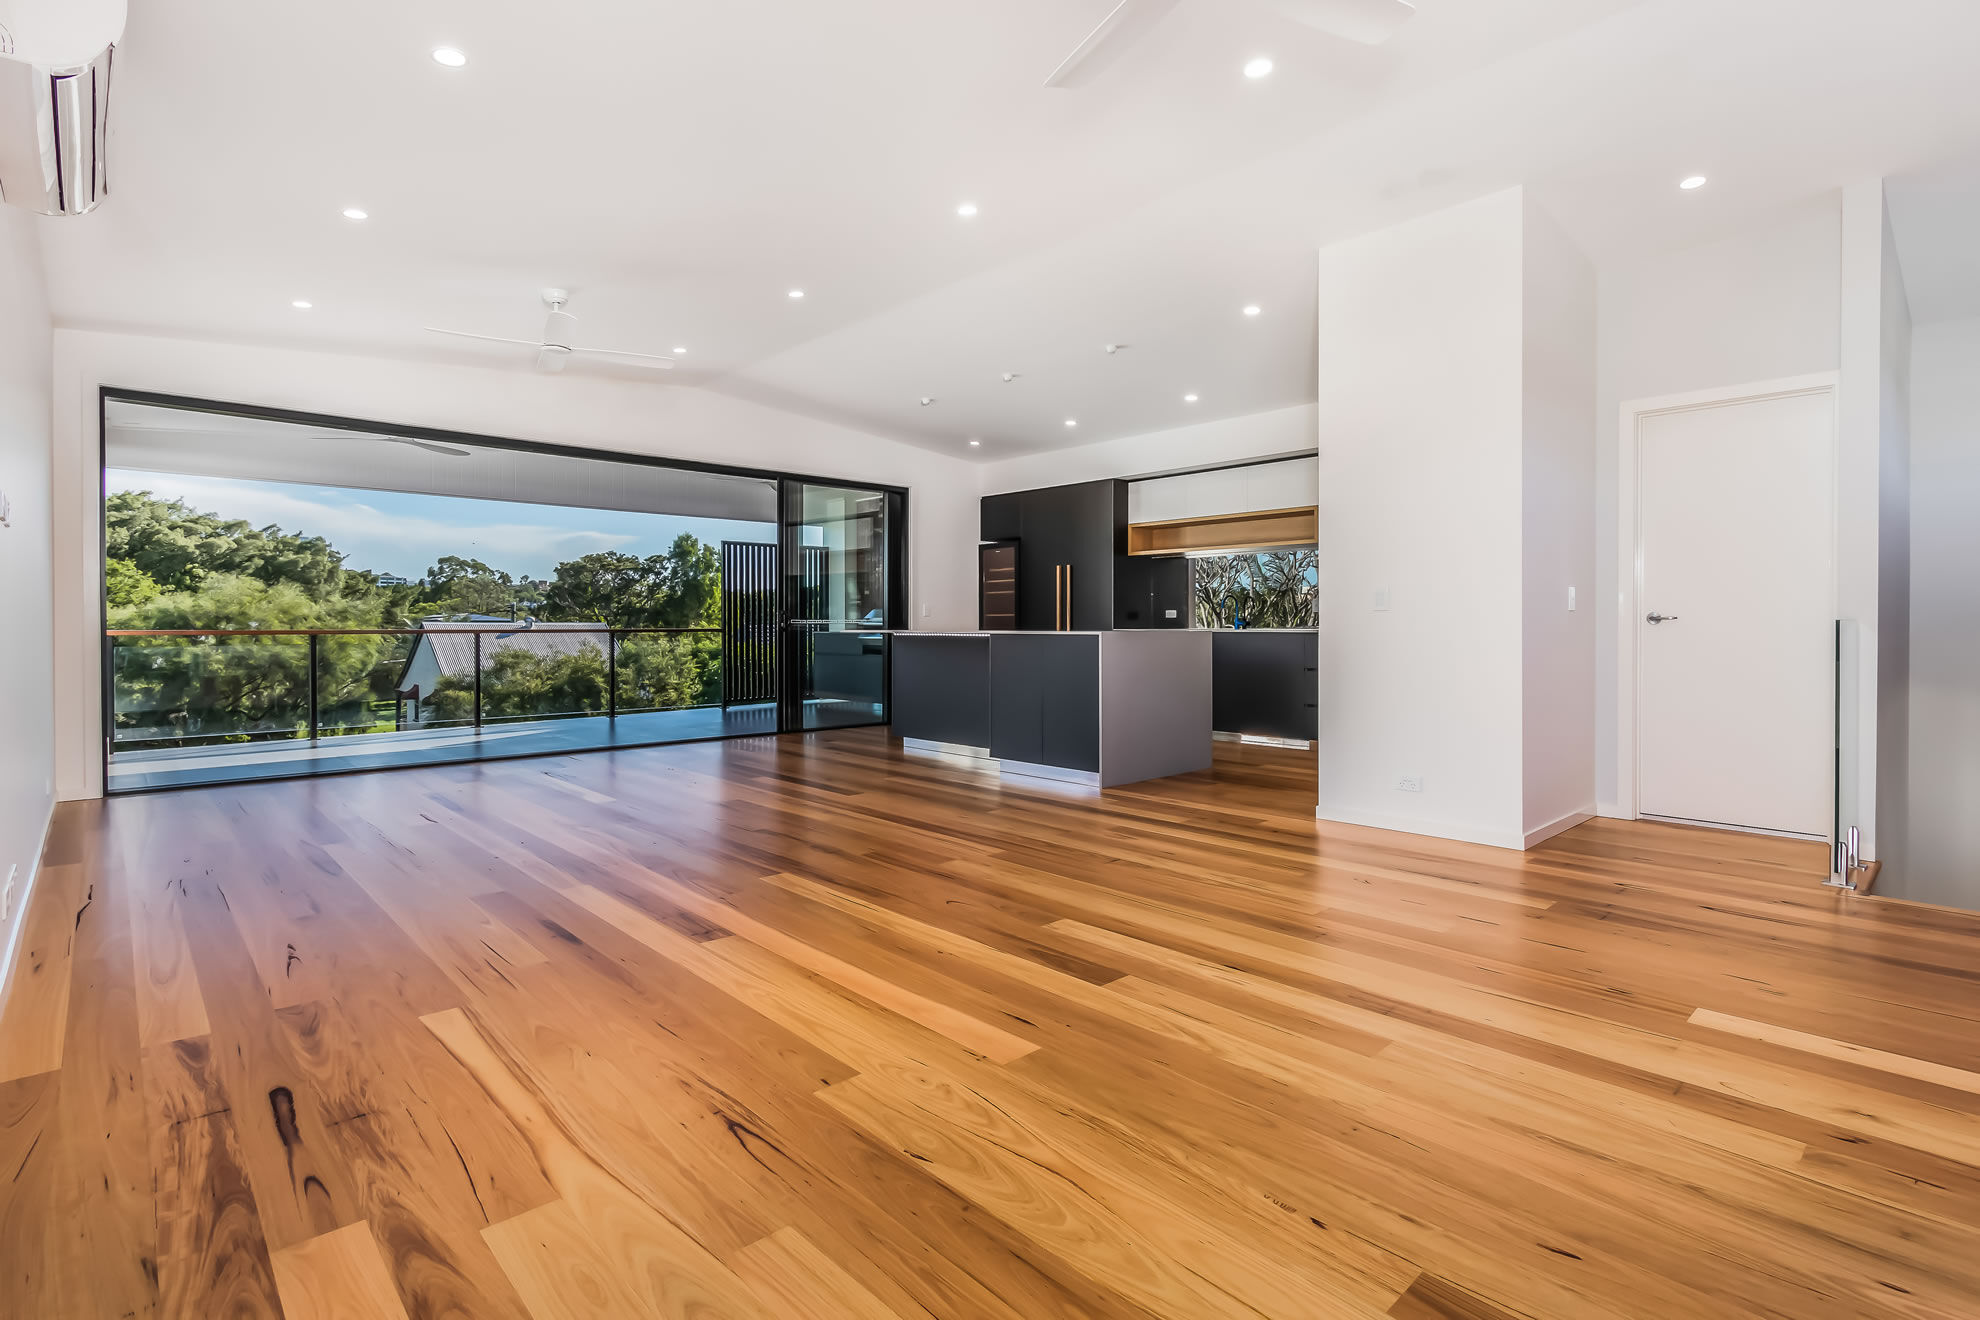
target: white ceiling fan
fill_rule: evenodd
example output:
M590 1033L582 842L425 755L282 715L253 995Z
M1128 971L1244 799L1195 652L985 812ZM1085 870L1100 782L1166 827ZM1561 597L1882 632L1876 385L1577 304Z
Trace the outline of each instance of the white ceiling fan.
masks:
M1416 11L1410 0L1260 0L1299 24L1363 45L1379 45L1389 40ZM1092 78L1104 62L1096 56L1118 54L1176 6L1181 0L1120 0L1046 80L1045 87L1079 86Z
M545 288L541 295L549 311L542 339L534 341L495 336L428 326L428 332L483 341L531 347L537 350L535 365L539 371L560 372L573 356L627 359L641 362L656 370L670 370L676 365L672 357L622 350L581 346L571 343L577 320L576 316L564 310L570 294L562 288Z

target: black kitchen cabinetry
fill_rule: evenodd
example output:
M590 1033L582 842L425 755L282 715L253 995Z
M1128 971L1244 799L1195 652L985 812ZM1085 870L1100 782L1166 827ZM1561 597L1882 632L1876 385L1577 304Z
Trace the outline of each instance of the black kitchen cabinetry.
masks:
M1107 480L984 497L980 508L980 540L1019 542L1017 620L1020 631L1104 631L1115 627L1117 578L1125 562L1128 496L1125 481Z
M1121 559L1117 571L1115 628L1188 628L1191 622L1192 603L1190 599L1190 560L1180 556L1144 556Z
M898 737L984 749L991 744L990 679L991 637L977 635L909 635L904 642L897 638L890 721Z
M986 542L1015 540L1022 535L1022 492L984 497L981 501L980 524L980 540Z
M1318 633L1308 630L1260 630L1219 631L1212 639L1213 729L1219 732L1312 741L1318 738Z
M1052 766L1095 773L1100 767L1099 638L1093 637L1051 639L1005 635L991 639L989 722L991 755L1000 760Z

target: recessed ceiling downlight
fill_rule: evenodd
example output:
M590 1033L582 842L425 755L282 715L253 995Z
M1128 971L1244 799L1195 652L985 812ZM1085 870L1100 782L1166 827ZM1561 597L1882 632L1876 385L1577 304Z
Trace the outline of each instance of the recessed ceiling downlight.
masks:
M1258 305L1253 304L1245 306L1242 310L1242 314L1249 318L1254 318L1261 315L1263 309Z
M677 346L672 349L672 353L676 355L683 355L687 353L687 349L686 346Z
M788 293L788 297L793 300L802 300L805 296L805 291L800 288L791 288Z
M1077 419L1069 418L1065 420L1064 426L1068 428L1076 428L1078 425Z
M1193 393L1188 393L1183 396L1183 401L1187 403L1194 403L1199 401L1199 394Z
M1249 79L1257 80L1269 76L1274 70L1274 63L1270 58L1261 56L1252 59L1245 64L1243 68L1244 75Z
M432 52L432 58L436 63L449 68L461 68L468 62L466 54L459 49L449 46L436 47Z
M313 303L305 299L294 299L291 304L293 308L301 310L307 310L313 308Z
M1705 186L1708 181L1705 175L1694 175L1686 178L1680 182L1680 188L1687 191L1696 190Z
M969 219L977 216L979 212L977 204L968 200L959 204L956 209L956 214L961 218Z
M967 444L971 447L980 447L981 443L980 439L970 439Z
M368 212L358 207L347 207L341 213L344 218L354 221L363 221L368 219Z

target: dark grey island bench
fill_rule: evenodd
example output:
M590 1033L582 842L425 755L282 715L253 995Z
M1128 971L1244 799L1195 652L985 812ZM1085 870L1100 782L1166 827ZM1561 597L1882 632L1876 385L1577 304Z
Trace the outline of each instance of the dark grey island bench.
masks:
M1209 768L1211 761L1211 637L1205 632L1116 630L1104 632L896 632L892 645L892 728L911 748L994 759L1004 772L1108 787Z

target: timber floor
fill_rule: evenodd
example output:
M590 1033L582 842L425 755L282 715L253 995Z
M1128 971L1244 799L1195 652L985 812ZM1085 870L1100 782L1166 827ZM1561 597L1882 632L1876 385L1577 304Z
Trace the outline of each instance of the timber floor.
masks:
M1526 855L1314 823L1310 755L1220 743L1214 771L1099 793L1010 784L864 730L164 793L61 808L0 1033L0 1317L154 1317L765 1318L1434 1317L1969 1317L1980 1304L1980 918L1823 890L1820 847L1666 826L1592 822Z

